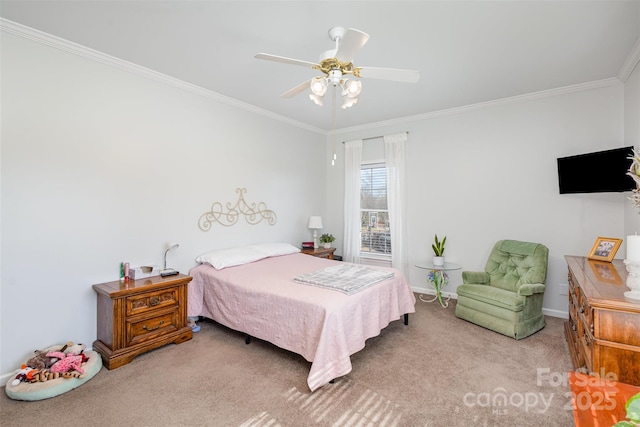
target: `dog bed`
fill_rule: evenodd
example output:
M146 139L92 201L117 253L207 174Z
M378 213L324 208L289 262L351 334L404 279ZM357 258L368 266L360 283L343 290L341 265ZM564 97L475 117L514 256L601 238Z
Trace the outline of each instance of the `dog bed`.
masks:
M82 366L83 371L82 378L59 378L41 382L36 382L32 383L26 382L21 382L16 385L11 385L15 378L15 374L10 378L6 385L5 390L8 397L15 400L34 401L50 398L60 395L80 386L92 378L99 372L102 367L102 360L100 354L91 350L85 350L84 354L89 358ZM56 351L63 346L53 346L44 351Z

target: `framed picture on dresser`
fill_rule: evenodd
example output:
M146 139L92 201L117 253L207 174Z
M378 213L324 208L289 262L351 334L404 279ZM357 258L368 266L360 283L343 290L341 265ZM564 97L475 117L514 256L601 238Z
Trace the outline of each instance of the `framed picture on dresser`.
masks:
M598 237L595 242L589 254L588 259L610 262L614 259L616 253L622 243L622 239L614 238L602 237Z

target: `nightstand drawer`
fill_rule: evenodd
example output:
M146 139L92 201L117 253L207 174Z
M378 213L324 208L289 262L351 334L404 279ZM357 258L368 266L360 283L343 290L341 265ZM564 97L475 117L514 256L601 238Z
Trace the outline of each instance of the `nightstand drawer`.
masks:
M135 320L128 320L127 325L126 338L127 346L133 345L156 337L177 330L178 326L178 310L173 310L154 317L147 317Z
M178 288L176 287L137 295L126 298L126 315L131 316L151 311L174 306L178 307Z

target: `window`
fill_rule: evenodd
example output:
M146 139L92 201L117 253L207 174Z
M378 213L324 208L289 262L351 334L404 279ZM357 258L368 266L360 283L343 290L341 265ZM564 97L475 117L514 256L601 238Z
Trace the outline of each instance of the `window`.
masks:
M360 178L361 180L361 198L360 202L361 222L361 255L373 254L391 256L390 224L389 223L387 197L387 183L386 168L384 163L370 164L362 165Z

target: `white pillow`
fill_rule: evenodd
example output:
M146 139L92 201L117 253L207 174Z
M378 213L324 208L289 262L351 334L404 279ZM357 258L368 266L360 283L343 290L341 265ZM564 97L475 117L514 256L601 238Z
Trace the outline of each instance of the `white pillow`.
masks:
M284 255L296 253L300 252L300 249L288 243L266 243L264 244L251 245L250 247L262 253L267 257L279 256Z
M245 247L241 247L219 250L204 254L196 258L196 262L201 263L207 263L214 267L217 271L227 267L235 266L249 263L268 257L262 252L249 246Z

